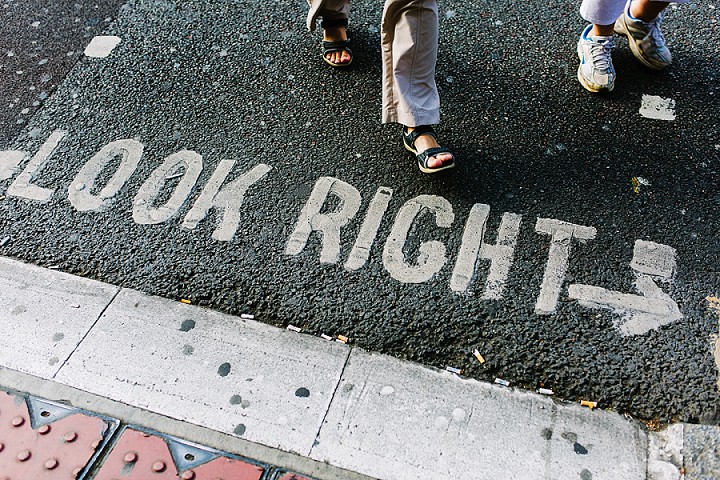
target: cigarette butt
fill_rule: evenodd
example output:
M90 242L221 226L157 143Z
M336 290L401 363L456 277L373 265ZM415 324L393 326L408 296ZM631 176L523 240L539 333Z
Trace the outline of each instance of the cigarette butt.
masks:
M254 315L250 314L241 314L241 318L244 319L251 319L251 320L255 318Z
M291 331L299 333L303 330L302 329L298 327L291 324L289 324L286 328Z
M554 395L554 394L553 390L545 388L540 388L536 391L539 393L545 395Z
M510 385L510 382L499 378L495 378L494 383L497 384L507 387L511 386Z
M339 335L338 334L337 339L339 342L347 344L349 342L349 338L345 336L341 335Z
M4 200L6 197L5 195L0 195L0 201Z
M182 172L181 173L173 174L175 175L166 176L165 179L168 180L181 177L182 176L186 173Z
M48 266L48 269L55 270L61 268L57 265L51 265L53 266Z
M463 370L449 366L447 366L446 369L448 371L459 375L463 374Z
M71 308L75 308L79 309L80 307L80 305L78 304L75 304L71 305Z
M190 304L192 303L191 300L187 299L181 299L180 302L184 304Z
M580 405L587 407L592 410L592 409L597 408L597 402L581 400Z
M334 339L332 337L325 334L321 334L321 338L325 339L323 340L327 340L330 341Z
M481 364L483 364L487 361L484 358L476 348L473 352L474 355Z
M10 236L6 236L0 240L0 247L5 245L10 240Z

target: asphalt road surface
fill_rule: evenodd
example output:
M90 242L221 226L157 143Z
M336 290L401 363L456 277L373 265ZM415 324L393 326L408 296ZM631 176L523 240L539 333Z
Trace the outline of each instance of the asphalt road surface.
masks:
M2 0L0 35L0 254L111 283L236 314L249 313L265 323L300 326L306 334L347 335L355 345L491 381L498 377L526 389L547 388L563 399L586 399L645 420L720 423L717 345L720 297L719 77L720 31L714 2L671 7L663 27L676 64L660 74L639 66L622 39L613 55L618 77L614 93L591 95L576 82L576 40L584 25L577 12L580 2L444 1L441 6L441 43L437 79L443 104L441 139L455 151L459 167L445 174L423 175L400 143L400 126L380 124L379 2L354 2L350 29L356 61L349 71L332 70L320 59L320 35L305 31L305 2L198 1L58 2L47 8L40 3ZM107 38L84 51L96 34Z

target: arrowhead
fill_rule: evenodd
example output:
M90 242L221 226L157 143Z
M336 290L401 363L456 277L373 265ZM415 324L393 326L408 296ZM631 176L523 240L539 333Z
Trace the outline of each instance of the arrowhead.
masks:
M576 284L569 286L569 295L571 299L575 299L583 306L595 309L599 308L611 310L616 316L612 323L625 335L639 335L683 318L676 302L659 288L650 276L638 274L636 286L643 295L635 295L612 291L589 285Z
M599 308L612 310L616 316L612 323L625 335L639 335L683 318L677 303L657 285L654 279L662 281L670 281L676 269L675 250L670 246L639 240L635 244L631 267L635 272L636 280L635 287L641 295L626 294L588 285L574 284L569 287L569 296L584 306L595 309Z

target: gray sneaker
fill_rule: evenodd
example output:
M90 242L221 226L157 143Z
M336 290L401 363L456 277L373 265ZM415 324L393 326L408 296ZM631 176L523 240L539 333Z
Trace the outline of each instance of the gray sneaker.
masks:
M633 54L643 65L654 70L661 70L671 65L672 61L672 56L665 43L660 27L662 20L662 12L656 19L651 22L635 19L629 16L629 3L624 12L616 22L614 28L615 32L628 38L629 45Z
M592 36L588 35L593 25L588 25L582 34L577 46L577 50L580 61L577 75L579 81L585 89L591 92L608 92L613 90L615 81L615 71L612 63L611 52L614 47L613 36Z

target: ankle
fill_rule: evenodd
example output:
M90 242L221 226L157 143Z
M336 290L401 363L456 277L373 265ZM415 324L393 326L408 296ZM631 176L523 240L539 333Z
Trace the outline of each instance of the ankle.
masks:
M346 27L342 26L332 26L323 29L323 33L326 40L346 40Z
M659 15L669 4L668 2L658 1L649 2L640 0L641 1L631 1L629 6L627 9L627 13L631 19L640 20L646 23L650 23L656 20Z
M588 31L588 36L614 36L614 24L608 25L601 25L593 24L593 25L589 32Z

